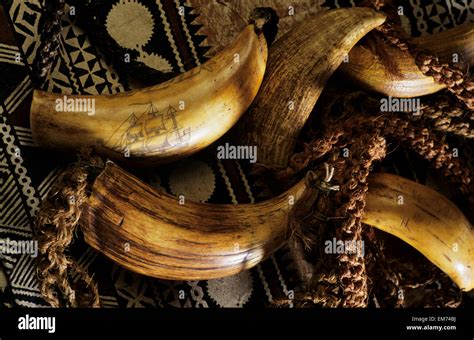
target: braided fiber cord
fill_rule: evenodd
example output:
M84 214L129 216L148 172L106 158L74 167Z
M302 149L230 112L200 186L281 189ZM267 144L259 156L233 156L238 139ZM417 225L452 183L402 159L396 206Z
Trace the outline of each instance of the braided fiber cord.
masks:
M471 113L453 103L452 99L443 96L429 100L422 104L419 115L403 112L390 115L374 111L377 101L366 95L362 106L369 107L370 118L365 118L359 114L364 95L360 92L358 96L349 96L349 100L345 102L343 110L350 116L361 116L355 120L363 120L353 123L362 125L354 125L353 130L357 129L365 124L374 125L381 129L383 135L394 138L398 144L408 147L430 162L433 167L440 170L453 183L459 186L461 192L472 205L474 197L474 183L472 170L461 161L454 150L446 143L444 134L448 129L456 135L465 138L472 136L472 126L469 118L463 118ZM456 117L456 124L451 123L441 128L442 122ZM431 129L430 125L435 125Z
M461 191L473 202L472 174L452 152L442 136L425 127L428 120L435 131L455 133L471 139L473 132L469 125L472 120L474 105L472 93L474 89L472 81L460 71L417 49L409 44L401 27L390 23L380 29L388 40L402 49L408 50L415 56L422 72L447 85L449 91L465 104L469 111L468 123L465 122L463 110L458 106L453 106L449 99L423 107L420 116L413 118L403 114L392 116L384 115L370 116L359 114L341 124L331 124L322 138L318 138L305 145L303 152L293 155L288 168L276 175L281 179L292 177L323 157L329 155L329 163L337 170L333 180L341 187L335 196L328 214L338 218L327 223L335 224L336 239L344 241L362 241L361 217L365 207L365 199L368 188L367 180L374 162L385 158L386 137L391 137L401 144L409 147L428 160L454 182L459 184ZM80 208L87 196L90 179L101 165L100 159L84 155L80 161L61 174L45 201L37 218L37 233L40 244L39 273L41 280L41 291L46 300L54 307L67 306L74 307L99 306L99 296L97 286L89 275L65 254L72 241L80 215ZM364 258L349 254L337 256L338 267L329 274L318 274L318 281L325 284L325 288L314 287L302 298L315 303L324 302L327 306L367 307L367 277ZM46 9L51 20L46 22L42 34L42 44L33 64L38 84L43 83L51 69L52 63L57 56L60 36L60 22L65 2L58 0L46 1ZM328 290L333 289L336 284L342 287L338 298L330 300ZM346 146L350 147L349 157L342 157L341 149ZM80 277L80 285L72 282L74 274ZM379 9L383 7L384 1L377 1ZM311 227L320 229L320 221ZM320 298L327 293L328 299ZM77 297L76 292L83 292Z
M420 107L417 113L409 112L404 113L409 120L420 122L422 126L429 127L436 131L452 134L461 137L470 139L474 137L474 112L467 109L454 98L443 94L439 94L420 98ZM355 97L359 102L358 107L362 107L367 108L376 112L380 106L380 100L361 91L352 95L348 98L340 98L341 102L353 101Z
M318 200L312 210L332 218L328 221L319 219L301 222L300 231L292 236L298 238L292 241L315 245L321 244L324 239L319 231L325 224L327 229L336 229L336 239L344 241L362 241L361 217L365 206L365 197L368 189L367 178L375 161L384 159L387 137L395 140L398 144L406 146L432 162L435 168L439 169L454 183L458 184L463 194L472 202L473 190L473 180L471 171L457 158L444 140L443 135L429 130L418 122L408 119L405 113L395 114L377 114L357 113L353 112L342 119L330 122L323 136L306 145L304 151L292 158L300 160L307 156L306 162L296 162L312 168L324 156L329 156L327 162L336 169L333 184L340 184L340 190L330 199ZM321 267L315 268L313 278L306 282L307 289L304 294L297 295L297 303L304 306L310 303L326 306L363 307L367 305L367 276L363 257L359 258L354 254L343 254L337 258L337 270L321 273ZM291 166L280 173L282 179L296 169ZM341 149L348 147L350 157L341 157ZM336 261L323 255L324 262ZM312 146L324 146L324 149L316 149ZM342 294L338 291L337 286L342 286ZM308 258L308 251L300 256ZM303 252L302 247L296 251ZM398 306L403 302L397 301Z
M33 80L37 88L41 88L45 82L50 72L54 62L58 55L58 51L61 37L61 19L64 13L65 1L63 0L45 0L45 11L41 17L42 25L40 22L41 36L40 38L41 44L38 49L34 60L32 64L33 75Z
M352 142L340 138L337 146L330 153L327 163L331 164L336 171L332 183L339 184L339 189L333 198L323 197L318 200L315 217L311 220L306 219L296 223L297 231L293 236L290 245L297 257L304 259L303 248L298 246L299 242L305 245L306 250L312 246L324 243L325 237L316 230L321 230L321 223L327 224L327 230L336 230L334 236L339 241L356 246L362 244L362 226L361 219L365 205L365 199L368 188L367 178L374 162L381 159L385 156L386 144L385 140L375 128L371 131ZM297 296L297 305L304 306L311 304L318 304L324 307L335 307L339 306L353 308L367 307L368 298L367 279L364 256L360 253L360 249L353 248L351 253L341 254L336 257L326 254L316 254L323 257L325 263L334 263L328 268L315 268L312 274L311 283L305 283L308 291ZM350 147L349 155L344 155L340 152L342 147ZM300 277L304 278L306 274L302 273ZM340 285L342 290L337 289Z
M382 136L391 137L398 143L411 149L427 160L432 162L433 167L438 169L454 183L459 185L460 190L471 203L474 193L472 171L457 157L455 152L445 141L445 132L450 132L465 138L472 136L472 127L468 111L464 108L455 105L452 99L445 96L430 97L426 102L422 102L420 111L418 115L404 112L390 114L378 112L381 102L361 91L354 94L346 95L342 98L334 98L333 103L342 103L338 109L345 113L339 122L330 117L324 117L323 121L329 122L323 135L314 135L311 142L305 143L302 151L295 154L291 157L287 168L279 171L272 175L278 181L287 181L328 154L333 148L341 148L367 133L369 127L373 126L379 129ZM450 120L449 124L441 124ZM454 124L451 122L456 119Z
M373 272L382 273L383 282L381 287L384 292L382 299L389 300L389 305L396 308L404 306L405 299L404 294L400 294L401 289L403 289L403 285L401 283L401 275L393 268L391 263L386 259L384 242L375 236L370 227L366 226L365 234L366 238L367 266L367 272ZM372 287L374 287L374 283L372 283ZM374 294L374 298L377 299L377 298Z
M87 272L78 266L75 260L66 255L75 233L77 225L81 215L81 205L87 198L91 180L95 178L99 170L103 168L103 160L99 157L91 156L90 150L82 150L78 162L73 164L63 171L53 185L42 205L36 217L36 225L35 230L39 245L38 270L38 275L40 279L40 290L45 300L53 307L99 307L99 296L97 286ZM78 275L81 280L77 283L73 283L72 277ZM76 296L76 292L81 294Z
M408 147L430 162L433 167L440 170L452 183L458 185L461 192L469 202L472 202L474 191L474 183L472 171L461 159L455 156L454 149L447 144L443 135L439 133L432 131L418 122L413 121L403 116L406 114L381 114L377 116L363 117L357 118L353 125L352 131L362 133L369 126L374 126L380 130L383 136L392 137L399 144Z
M410 41L411 37L403 30L398 14L391 0L378 0L376 1L364 1L362 5L370 7L380 11L384 11L387 15L387 21L376 29L383 34L385 39L395 46L402 50L407 51L413 56L417 65L423 74L433 77L436 82L447 85L447 90L453 94L457 99L464 103L465 107L474 112L474 82L470 75L464 72L456 66L447 63L441 62L439 58L428 51L420 49Z
M408 114L410 119L422 122L424 126L430 126L434 130L446 133L450 133L462 137L471 139L474 138L474 128L472 125L474 122L474 116L472 112L465 109L458 104L458 101L446 96L438 96L437 98L429 100L423 104L419 115Z
M361 220L365 205L365 200L368 189L367 179L374 162L385 158L385 140L376 131L375 133L367 134L356 140L350 148L350 155L344 162L342 178L343 180L340 186L340 190L336 192L334 199L337 208L333 216L344 217L338 221L339 226L336 230L336 239L344 242L348 241L355 245L361 243L362 239L362 227ZM354 249L354 253L348 253L342 254L338 257L339 263L338 272L343 288L344 296L342 304L343 307L366 307L368 294L367 289L367 277L365 269L365 258Z

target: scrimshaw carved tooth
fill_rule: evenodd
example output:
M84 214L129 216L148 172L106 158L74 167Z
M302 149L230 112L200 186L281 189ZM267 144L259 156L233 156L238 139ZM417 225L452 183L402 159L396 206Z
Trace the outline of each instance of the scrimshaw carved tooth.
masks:
M240 118L254 99L262 82L267 60L267 46L263 34L252 24L246 27L230 46L207 62L167 82L147 88L111 95L63 95L35 90L31 107L31 129L36 145L49 149L71 150L84 146L95 146L100 151L115 160L132 160L138 163L160 163L169 162L195 153L214 142L229 130Z

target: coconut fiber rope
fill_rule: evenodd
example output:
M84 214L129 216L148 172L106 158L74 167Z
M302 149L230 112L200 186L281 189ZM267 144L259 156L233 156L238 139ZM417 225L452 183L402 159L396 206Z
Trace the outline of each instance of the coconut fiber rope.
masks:
M400 19L392 0L382 0L372 1L364 1L362 5L384 12L387 16L386 22L377 28L385 40L402 50L407 51L413 56L417 65L423 74L433 77L436 82L446 85L448 91L464 104L466 108L472 111L474 110L474 81L468 72L464 72L453 64L442 62L439 58L428 51L421 49L411 42L411 38L402 27ZM387 59L382 57L382 61Z
M418 121L422 122L424 126L429 127L436 131L444 133L449 133L456 136L468 139L474 138L474 111L469 110L457 100L448 94L438 93L438 94L426 96L420 99L420 106L418 112L406 112L406 117L414 121ZM352 100L351 96L356 96L359 103L357 107L362 108L370 109L376 112L380 106L380 99L361 91L348 94L349 97L340 96L341 102L347 102L347 100ZM352 105L355 105L354 100Z
M307 166L313 160L321 157L332 148L337 148L340 158L341 148L347 145L343 137L351 136L350 140L355 141L349 149L365 167L353 161L342 161L333 165L345 170L344 180L331 203L338 207L333 213L330 221L323 222L329 228L336 228L337 240L357 242L361 240L362 228L360 221L365 204L365 195L367 191L367 178L374 160L379 160L385 156L385 136L395 139L399 145L404 145L431 162L436 169L440 169L453 183L457 184L471 206L474 202L472 174L461 162L445 142L443 134L437 135L430 130L453 133L470 139L472 135L471 123L473 116L473 84L469 77L453 66L440 63L438 58L409 44L393 6L386 6L382 0L371 3L377 10L386 9L389 19L387 23L379 29L385 39L403 50L407 50L414 56L420 69L425 75L432 76L437 82L446 84L449 91L466 106L464 110L449 98L439 97L430 103L425 103L418 116L389 117L380 113L376 119L366 118L359 122L350 122L347 130L343 132L330 128L326 136L305 145L303 152L292 157L289 168L275 176L281 179ZM357 257L357 254L345 254L338 257L336 265L337 270L318 274L317 280L311 279L305 283L306 290L297 303L303 306L309 303L325 306L332 305L327 301L333 301L332 306L355 307L365 307L367 303L367 274L365 270L365 259ZM306 256L302 253L303 247L298 245L298 240L290 242L297 262ZM307 235L319 235L313 231L305 233L299 225L299 232L293 234L303 238L302 244L308 245ZM398 287L398 281L392 272L386 271L386 277ZM321 228L321 221L315 221L306 226L306 229ZM369 156L366 160L361 155L357 155L359 143ZM366 131L356 132L357 127L376 129L371 134ZM379 155L371 154L375 145L379 145ZM344 116L357 117L357 112L346 112ZM326 203L323 207L312 209L320 212L328 208ZM300 273L301 278L312 277L304 273ZM300 271L308 266L296 265ZM330 260L320 256L320 262ZM399 298L396 305L400 305L404 302ZM379 45L381 39L374 39ZM333 280L336 273L337 279ZM318 244L316 240L312 243Z
M410 121L417 122L416 126L425 127L434 132L439 132L443 134L449 133L464 138L474 138L474 133L472 113L462 106L450 96L442 95L436 95L422 99L419 112L415 115L412 113L400 113L404 118ZM329 130L324 138L315 138L310 142L303 143L302 151L295 153L290 159L287 168L270 173L264 167L256 168L255 173L262 176L266 174L273 177L273 180L280 182L288 181L302 171L307 168L309 164L327 154L344 136L344 132L340 130ZM375 115L381 114L378 110L380 107L380 100L364 92L359 91L339 96L332 101L336 103L341 103L339 110L344 111L344 116L356 113L363 108L370 111ZM321 120L329 119L329 117L325 117Z
M411 115L412 120L422 120L425 126L431 126L433 129L441 132L453 134L465 138L474 138L474 129L472 125L474 122L472 111L467 112L458 102L447 96L439 96L439 97L426 104L422 109L419 116L415 115Z
M335 230L334 236L340 240L358 242L362 240L362 229L361 218L365 205L365 198L368 188L367 179L374 162L383 159L386 153L387 136L413 150L432 162L435 168L441 169L453 182L459 184L462 192L472 199L472 174L453 153L441 134L433 132L416 121L408 119L407 114L386 114L358 113L356 105L358 96L348 96L353 99L344 104L347 115L337 120L329 120L323 136L317 136L313 142L306 144L304 151L293 156L290 168L275 175L279 180L294 176L301 171L316 167L322 158L334 171L327 185L318 186L327 193L313 207L306 202L293 223L294 237L303 243L302 249L309 249L319 241L321 225L326 225L327 229ZM37 233L40 246L39 273L41 280L41 292L52 306L99 306L97 287L90 276L76 265L73 259L66 255L73 239L80 216L81 204L87 199L91 183L103 167L103 160L87 150L83 150L78 161L63 172L55 183L37 216ZM363 307L367 305L367 280L364 259L356 254L342 254L337 259L337 269L325 274L320 268L315 269L318 287L311 289L318 294L305 293L302 305L306 305L308 301L321 303L326 306ZM81 275L80 284L73 284L71 278L76 273ZM342 291L333 298L334 285L342 286ZM343 157L341 151L344 147L350 150L348 157ZM328 290L321 288L322 283ZM308 213L313 218L307 219Z
M362 235L361 217L365 206L365 198L368 188L367 179L375 162L385 158L387 141L393 141L414 151L431 163L433 167L440 170L451 182L456 184L469 202L473 202L473 182L472 173L446 142L443 134L429 129L419 122L409 119L405 113L393 114L381 113L375 114L369 110L362 112L358 111L357 97L353 96L354 107L350 108L351 103L346 103L344 117L334 120L326 119L327 124L323 135L315 137L314 141L306 144L303 152L294 155L289 168L275 175L278 180L289 179L287 175L304 170L296 167L310 168L317 167L323 162L334 168L334 175L330 184L339 186L339 190L322 196L306 214L300 212L291 226L297 229L290 244L294 248L292 253L297 253L296 259L303 259L307 262L335 262L335 272L332 268L326 273L321 273L321 265L316 263L311 275L300 273L300 277L308 279L304 284L307 289L300 298L299 305L307 305L311 302L326 306L330 295L335 295L332 301L341 301L337 306L350 307L363 307L367 305L367 276L365 272L364 258L353 254L345 254L338 256L336 262L332 256L322 255L320 251L313 251L310 245L324 244L320 241L328 238L327 234L322 238L320 229L336 230L333 235L339 240L356 242L361 241ZM308 268L306 264L297 266L300 271ZM345 150L349 151L346 157L342 156ZM308 215L316 217L312 219Z
M472 205L474 190L472 172L469 167L464 164L455 151L446 141L446 131L460 137L471 138L473 132L471 119L465 116L470 116L470 112L465 109L455 105L450 98L440 95L431 98L422 104L419 114L401 112L393 115L388 115L380 112L374 111L377 100L361 92L356 96L351 96L349 101L346 101L345 110L346 115L355 115L361 110L360 103L372 101L372 104L365 105L371 116L369 124L374 124L383 130L384 134L394 139L399 144L411 149L430 162L432 167L441 171L454 184L458 185L461 192ZM451 121L452 117L457 119L455 124L449 123L448 128L440 128L440 123L444 121Z
M79 160L61 173L43 202L36 217L36 236L39 244L38 273L41 282L40 289L41 293L47 302L54 307L99 307L99 296L97 286L87 272L78 266L74 259L68 256L68 249L74 238L78 222L80 218L82 204L88 197L91 184L103 168L105 164L100 157L92 155L90 149L83 149L79 155ZM81 279L74 283L72 279L76 274Z
M418 116L414 117L404 113L396 114L379 113L370 108L370 102L364 109L358 102L361 97L347 96L342 109L344 117L338 120L327 117L323 131L312 136L312 141L304 145L303 151L292 156L287 169L271 174L279 183L293 181L297 175L304 172L311 174L309 181L320 189L318 196L304 204L292 218L292 236L289 243L297 259L299 274L305 288L293 301L297 306L354 307L365 307L368 303L368 288L367 259L356 254L341 254L336 257L325 254L316 246L323 240L333 237L345 241L359 242L363 240L365 232L361 222L368 188L367 179L375 163L384 159L389 139L414 151L431 162L434 168L438 169L452 182L458 184L462 193L473 203L473 185L472 174L454 154L452 149L444 139L447 132L468 138L472 137L473 84L469 77L453 66L441 63L438 58L411 45L393 14L393 8L378 0L375 5L378 10L392 11L391 20L379 30L385 39L414 55L422 72L447 85L448 91L463 103L464 107L453 102L452 98L438 96L423 105ZM40 246L38 274L41 280L41 293L53 307L67 306L71 307L100 306L98 290L92 277L67 255L69 247L74 238L81 212L81 206L88 196L91 184L103 167L103 159L83 149L76 164L72 165L61 174L43 203L37 216L36 231ZM44 26L44 38L33 66L39 83L44 81L56 56L59 43L60 21L64 4L63 0L46 1L49 20ZM393 287L399 286L398 277L387 269ZM349 151L347 157L342 154L344 147Z
M38 49L32 65L32 77L35 84L38 88L42 87L50 73L52 66L58 55L61 38L61 20L64 13L65 4L65 0L46 0L44 9L45 13L41 17L40 27L42 27L40 40L41 44Z

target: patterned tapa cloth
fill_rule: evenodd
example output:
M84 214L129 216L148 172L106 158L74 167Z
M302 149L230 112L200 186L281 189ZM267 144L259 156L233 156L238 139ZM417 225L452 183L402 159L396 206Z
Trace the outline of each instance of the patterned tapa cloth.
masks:
M353 1L295 0L291 2L280 0L209 1L205 0L113 0L79 1L70 0L74 10L65 15L62 21L62 38L59 58L54 62L51 75L44 88L49 91L63 93L105 94L125 91L143 84L168 78L200 64L225 46L243 26L253 8L257 6L274 7L281 18L280 34L286 31L295 23L317 12L336 7L355 5ZM41 202L62 169L72 160L36 148L29 127L29 102L33 88L28 67L34 59L39 43L39 27L44 1L4 0L0 8L0 108L2 137L0 143L1 197L0 240L31 240L33 220ZM88 247L81 239L73 244L73 253L81 266L86 267L98 282L103 306L111 307L246 307L267 305L275 299L285 297L296 285L293 265L286 249L282 249L269 259L253 269L223 279L203 281L167 281L148 278L128 271L114 264ZM252 203L265 193L248 177L249 163L217 160L212 146L203 153L173 165L159 168L142 170L138 175L158 189L177 195L183 194L190 200L215 203ZM411 0L400 2L404 9L403 24L414 36L441 31L474 19L474 2L454 0L437 1ZM0 273L0 305L30 307L46 306L39 293L34 258L27 254L0 254L3 269ZM131 55L132 62L124 65L117 56ZM148 73L157 77L152 79L142 76Z

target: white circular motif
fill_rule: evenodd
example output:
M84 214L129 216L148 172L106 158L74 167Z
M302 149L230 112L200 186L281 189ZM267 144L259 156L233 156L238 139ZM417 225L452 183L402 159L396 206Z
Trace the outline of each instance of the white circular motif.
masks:
M127 49L140 49L147 44L153 35L154 25L153 17L148 8L134 0L122 0L122 1L113 6L107 16L106 21L106 27L109 34L118 44Z
M208 280L207 283L207 289L210 297L218 306L226 308L239 307L243 307L249 300L252 294L253 288L253 280L249 271L244 271L238 274L218 279Z
M209 165L202 161L185 161L171 173L169 180L170 191L176 196L183 195L186 200L197 202L206 202L212 195L215 189L215 177L214 173Z

